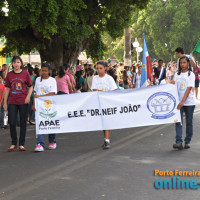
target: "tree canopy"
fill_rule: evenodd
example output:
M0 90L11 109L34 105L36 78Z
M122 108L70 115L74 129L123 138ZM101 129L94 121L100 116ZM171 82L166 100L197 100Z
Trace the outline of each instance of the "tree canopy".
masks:
M151 0L148 5L145 9L141 10L136 9L136 11L132 13L132 42L134 42L136 36L141 46L143 42L143 33L145 33L147 42L148 48L151 58L159 59L159 58L163 59L167 62L175 57L175 49L180 46L183 47L186 53L191 53L196 45L200 38L200 14L199 16L200 0L165 0L167 1L159 0ZM119 51L123 52L123 46L117 46L117 44L109 49L117 49L113 53L116 57ZM199 54L194 54L199 58L200 58ZM110 42L113 44L116 42L112 41ZM134 53L134 59L137 57ZM135 52L135 49L132 51ZM123 40L123 38L120 39Z
M58 66L64 63L72 64L76 59L81 50L87 49L87 53L94 58L99 59L102 57L106 48L102 40L101 35L103 32L107 32L111 37L116 38L123 35L123 31L130 23L131 16L135 7L140 9L145 7L145 6L149 0L85 0L27 0L0 0L0 5L1 9L0 14L0 23L1 25L0 34L6 37L6 47L3 53L9 52L15 50L20 54L29 52L34 49L38 50L42 59L51 62L54 66ZM5 5L9 8L8 15L6 16L2 9Z

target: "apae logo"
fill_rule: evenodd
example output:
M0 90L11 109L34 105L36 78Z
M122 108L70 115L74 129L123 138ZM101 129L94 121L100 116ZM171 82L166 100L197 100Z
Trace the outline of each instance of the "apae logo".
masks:
M172 116L176 114L174 113L173 112L176 106L176 100L174 96L169 93L165 92L158 92L149 97L148 101L147 102L147 106L148 110L152 113L152 118L157 119L164 119L172 117Z
M53 102L50 100L45 100L40 108L40 110L39 114L42 118L46 119L50 120L49 119L53 118L57 115L57 111L55 109L55 102Z
M43 121L41 120L39 123L39 130L43 130L56 129L60 129L60 121L58 120L52 120L52 118L56 117L57 113L58 112L54 109L56 109L55 102L53 102L50 100L44 100L41 106L40 105L40 109L39 116L47 120Z

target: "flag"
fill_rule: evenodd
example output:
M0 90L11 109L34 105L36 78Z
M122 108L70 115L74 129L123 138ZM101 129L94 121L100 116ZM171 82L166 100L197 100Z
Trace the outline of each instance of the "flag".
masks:
M200 39L199 41L194 49L194 51L200 53Z
M149 55L147 46L145 38L145 35L142 36L144 37L143 44L143 52L142 65L141 80L141 85L139 86L143 87L147 87L148 83L147 85L147 78L148 80L151 76L153 72L153 70L151 64Z

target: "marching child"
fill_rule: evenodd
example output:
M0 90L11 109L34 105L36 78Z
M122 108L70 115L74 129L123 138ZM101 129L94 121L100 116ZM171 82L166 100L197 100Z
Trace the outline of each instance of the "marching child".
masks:
M184 148L186 149L190 148L190 142L192 138L193 134L193 115L195 107L195 103L193 89L195 86L195 76L192 70L189 58L186 56L184 56L180 58L179 62L178 71L175 75L174 78L175 79L170 82L177 85L178 92L179 98L180 103L178 104L177 109L180 110L181 114L181 123L176 123L176 142L173 146L174 149L179 149L179 150L183 149L182 141L183 143L182 136L183 112L185 112L186 118L186 132L185 143Z
M96 68L98 75L94 76L92 83L92 91L108 91L117 90L117 86L114 80L110 75L106 74L106 67L105 69L106 63L102 61L98 61L100 62L97 62L97 66ZM104 142L103 149L109 149L110 147L110 130L104 130Z
M41 70L42 70L42 74L41 77L38 77L35 82L34 92L36 93L34 96L35 98L47 96L51 96L56 94L57 92L57 87L56 80L53 78L49 76L50 72L50 65L47 63L42 63ZM37 142L35 150L36 152L40 152L44 151L45 146L44 143L44 136L43 134L39 134L38 136L37 134ZM49 144L48 148L51 149L56 149L56 135L54 134L49 134L48 136L49 140ZM33 104L33 110L35 110L35 104Z
M16 129L17 119L18 112L19 112L20 120L20 128L19 149L21 151L26 151L26 148L24 147L26 134L26 123L28 112L28 104L30 103L30 99L33 89L32 82L29 73L25 70L23 70L23 63L22 59L18 56L14 56L11 62L13 67L13 71L10 71L7 75L5 83L6 90L5 88L4 105L4 110L7 111L8 109L8 113L10 128L10 132L12 143L8 150L10 152L17 148L17 133ZM9 95L9 101L7 106L7 101ZM27 87L29 88L27 93Z

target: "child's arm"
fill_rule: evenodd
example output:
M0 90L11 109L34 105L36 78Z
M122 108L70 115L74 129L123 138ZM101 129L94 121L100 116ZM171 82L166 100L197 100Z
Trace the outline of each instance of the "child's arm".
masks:
M171 84L175 84L175 81L173 80L170 81Z
M30 98L33 90L33 86L29 87L27 96L25 100L25 104L29 104L30 102Z
M72 85L69 79L67 79L67 82L69 89L70 92L73 92Z
M51 96L55 95L55 92L53 92L43 95L36 95L35 93L34 98L44 97L47 96Z
M93 89L93 91L102 91L104 90Z
M178 104L177 109L180 110L184 105L184 104L187 99L192 88L193 87L188 87L181 102Z
M76 92L76 88L75 85L76 83L74 78L72 77L73 80L71 84L72 88L72 92Z
M190 57L191 64L193 68L196 68L196 63L193 58L194 57Z
M11 89L7 87L5 88L4 101L4 110L5 110L9 109L7 107L7 101L10 90Z

